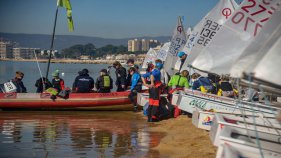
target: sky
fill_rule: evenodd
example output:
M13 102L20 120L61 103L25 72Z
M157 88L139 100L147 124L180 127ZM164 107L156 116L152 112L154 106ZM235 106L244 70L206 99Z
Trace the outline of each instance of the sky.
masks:
M106 38L124 38L150 36L152 37L161 36L171 36L174 28L177 25L177 16L184 16L184 20L183 23L185 27L190 26L195 26L216 4L220 0L70 0L72 7L72 16L74 23L74 32L68 32L68 29L66 17L66 12L64 8L59 8L56 32L57 35L75 35L90 36ZM56 6L57 0L0 0L0 32L11 33L44 34L52 34L52 31L54 23Z

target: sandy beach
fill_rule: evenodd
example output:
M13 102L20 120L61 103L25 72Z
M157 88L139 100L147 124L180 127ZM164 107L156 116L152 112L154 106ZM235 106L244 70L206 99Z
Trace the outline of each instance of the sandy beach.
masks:
M196 128L192 123L190 118L185 115L181 115L180 117L173 119L166 120L156 123L152 123L150 130L152 131L165 133L165 136L161 139L160 144L152 149L152 151L158 153L154 155L161 157L184 158L214 158L216 153L217 148L211 144L209 137L208 131Z

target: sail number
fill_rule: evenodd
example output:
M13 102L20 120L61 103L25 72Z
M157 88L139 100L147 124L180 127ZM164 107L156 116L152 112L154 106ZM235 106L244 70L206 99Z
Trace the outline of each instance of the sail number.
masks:
M187 41L181 38L174 38L176 39L172 40L169 52L174 56L176 56L178 52L179 50L180 52L181 47L185 45L186 42Z
M205 24L199 36L199 39L197 41L198 44L205 46L209 45L208 44L215 35L218 30L220 29L221 25L218 24L218 23L211 20L206 20Z
M256 36L259 31L264 23L264 22L268 21L270 17L276 9L277 7L281 5L281 1L277 3L277 0L259 0L261 1L255 0L247 0L246 2L242 4L240 11L238 11L233 15L232 20L231 18L232 23L237 24L244 23L244 27L243 30L249 32L255 36ZM274 4L271 3L276 3Z
M207 102L202 100L193 99L189 104L190 105L194 107L194 106L200 108L200 109L204 109L206 106Z

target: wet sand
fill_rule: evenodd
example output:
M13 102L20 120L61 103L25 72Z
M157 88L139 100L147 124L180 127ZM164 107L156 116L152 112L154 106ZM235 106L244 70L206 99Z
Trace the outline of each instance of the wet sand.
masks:
M166 120L156 123L152 123L150 130L157 132L165 132L165 137L161 139L160 144L152 149L160 155L160 157L185 158L215 158L217 148L211 144L209 137L208 131L196 128L192 123L191 118L189 118L185 115L181 115L180 117L173 119Z

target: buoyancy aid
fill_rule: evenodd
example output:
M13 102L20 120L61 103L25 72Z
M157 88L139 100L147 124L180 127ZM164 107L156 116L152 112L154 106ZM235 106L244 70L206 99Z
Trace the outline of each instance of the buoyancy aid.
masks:
M55 88L59 91L64 90L64 80L60 78L58 79L54 79L56 78L52 79L52 84L54 89Z

